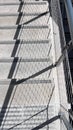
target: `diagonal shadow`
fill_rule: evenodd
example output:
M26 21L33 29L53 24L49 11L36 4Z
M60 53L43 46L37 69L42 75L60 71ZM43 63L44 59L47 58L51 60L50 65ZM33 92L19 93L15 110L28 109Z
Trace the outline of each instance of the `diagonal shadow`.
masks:
M23 29L23 26L32 22L45 15L48 13L49 13L49 11L45 11L47 12L42 13L34 18L33 18L26 22L21 24L19 24L21 19L20 17L24 15L21 13L20 13L18 18L16 24L18 24L18 26L15 34L14 39L17 39L19 35L21 29ZM18 47L20 43L20 40L16 40L16 42L12 53L11 57L14 57L17 51Z
M24 79L23 79L16 81L16 79L11 80L11 82L6 96L2 109L0 114L2 115L3 114L2 118L0 123L3 121L4 114L6 111L6 109L8 105L11 95L15 85L21 84L22 83L28 80L28 79L36 77L45 72L57 66L55 65L57 64L52 65L54 64L51 65L36 73ZM3 111L3 109L5 106L5 111ZM0 124L0 125L1 125L2 124Z
M36 113L28 118L17 124L13 126L6 130L10 130L16 127L21 125L27 121L28 121L38 115L46 110L47 108L44 109Z
M12 52L11 57L15 57L18 47L20 43L20 40L16 40L14 48Z
M3 105L1 109L0 116L0 125L1 127L2 123L4 116L6 112L7 107L11 96L12 92L14 88L14 85L16 81L14 78L13 81L12 79L8 89L5 99ZM4 110L4 108L5 108L5 109Z
M43 123L32 129L33 130L38 130L42 128L43 128L49 124L50 124L55 121L59 119L60 119L60 115L56 115L58 116L55 116L52 118Z
M21 79L15 82L16 85L20 84L32 78L34 78L40 75L49 70L54 69L52 68L56 67L56 64L51 64L51 65L45 68L34 74L26 78Z
M16 82L16 80L11 78L13 77L13 75L18 61L18 57L16 62L15 64L15 59L14 59L9 73L8 78L12 79L12 80L11 81L6 95L2 108L0 114L1 119L0 122L0 127L2 124L2 122L6 112L6 109L8 105L10 98L14 88L15 84L19 84L25 81L38 75L45 72L46 69L46 72L48 68L47 68L42 71L38 72L38 73L33 75L28 78L20 80ZM15 45L13 51L11 55L11 57L15 57L17 51L20 41L19 39L18 41L18 37L21 29L21 25L19 25L21 19L23 15L21 12L23 5L23 4L22 0L20 0L21 2L19 6L18 12L19 11L20 12L18 16L16 24L18 24L18 26L15 34L14 39L16 39ZM43 16L44 15L45 15L49 12L44 12L46 13L43 13L34 18L30 20L25 23L22 23L24 24L22 25L27 24ZM5 111L4 109L5 107Z
M12 78L17 64L18 60L17 58L16 62L15 64L15 59L14 59L9 73L8 78L12 79L11 80L7 93L2 107L0 114L1 119L0 122L0 127L2 125L3 119L5 115L8 104L12 93L14 88L15 80L16 79L13 80ZM16 46L16 44L14 48L11 56L14 56L16 53L17 47ZM18 32L19 35L19 33L20 29L17 28L16 32L14 37L17 36L16 38L18 38L17 32ZM18 11L19 11L21 12L22 4L20 3ZM17 22L16 23L20 22L21 19L19 17L21 16L19 15L17 19ZM15 41L17 42L15 44L18 42L20 41ZM21 0L21 2L22 2L22 1ZM19 10L19 9L20 9L21 10ZM18 44L19 46L19 43ZM14 53L14 51L15 51L15 52ZM4 110L4 108L5 108L5 109ZM2 115L2 116L1 117L1 115ZM4 123L3 122L3 124L4 124Z
M60 115L56 115L58 116L55 116L50 119L49 119L43 123L39 125L32 129L33 130L38 130L45 127L46 126L50 124L59 119L60 119ZM22 121L22 122L19 123L8 129L6 130L10 130L20 125L21 125L32 118L36 116L47 109L47 108L39 112L34 115L33 115L27 119Z
M65 57L66 50L68 50L68 54L70 52L70 48L71 50L73 47L71 43L73 43L71 41L63 48L62 53L58 59L54 64L52 64L45 68L41 70L30 76L26 78L21 79L17 81L16 82L15 84L17 85L22 83L32 78L34 78L38 76L47 71L59 66L64 59Z
M35 17L24 23L21 24L24 25L28 24L32 22L45 15L49 13L49 11L45 11L47 12L42 13Z
M51 69L53 69L53 68L58 66L61 62L62 60L63 62L63 57L65 53L65 50L70 48L68 48L70 44L70 42L68 46L67 44L64 48L62 53L63 53L58 60L58 62L57 60L55 64L51 64L51 65L47 67L42 70L41 70L38 72L26 78L24 78L20 80L16 81L15 79L14 82L15 80L14 85L16 85L20 84L32 78L36 77L45 72ZM4 103L4 106L6 101L7 101L10 99L7 97L6 96L6 100ZM13 80L12 83L11 84L13 84ZM13 90L12 88L11 90ZM10 86L11 86L12 85L10 85ZM10 93L11 95L11 92Z

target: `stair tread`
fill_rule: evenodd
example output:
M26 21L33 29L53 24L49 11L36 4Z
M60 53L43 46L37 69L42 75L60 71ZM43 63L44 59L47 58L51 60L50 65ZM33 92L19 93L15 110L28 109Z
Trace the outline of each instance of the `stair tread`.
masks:
M23 120L26 120L27 119L31 116L33 116L31 120L26 121L23 125L22 127L21 125L16 127L20 129L22 128L27 129L31 129L33 127L37 126L42 123L46 121L47 119L46 106L32 106L34 107L31 106L27 107L29 106L25 107L18 109L20 108L15 109L16 112L16 110L19 111L19 115L23 115L22 114L22 111L24 113ZM5 119L2 121L5 121L4 124L4 128L7 128L11 125L12 126L15 120L15 125L16 124L17 124L22 121L20 118L20 117L21 116L17 117L17 120L14 119L16 119L15 117L11 118L10 117L10 121L9 119L10 115L9 117L10 113L10 111L14 109L12 108L10 108L9 111L8 115L6 119L6 121ZM49 110L52 110L52 113L51 113L53 117L54 111L54 107L53 106L49 106ZM30 111L28 115L29 116L25 116L28 111ZM40 113L35 116L32 115L35 115L36 113ZM34 111L32 111L33 108ZM41 110L41 114L40 112ZM12 122L11 120L12 118ZM45 129L44 127L43 129ZM49 112L50 114L50 111Z
M40 6L40 5L45 4L48 2L46 1L23 1L25 0L21 1L13 2L8 1L10 2L3 1L5 2L0 2L0 6L1 6L5 5L3 6L8 5L16 5L23 4L28 5L26 4L31 5L32 5L36 4Z
M32 80L26 80L28 81L21 83L24 84L43 84L41 83L45 84L49 84L53 82L49 79L50 80L39 80L41 79L37 80L38 79L34 80L36 79ZM9 85L12 80L14 80L14 82L12 82L13 85L15 81L15 79L0 79L0 85ZM16 79L18 81L20 79ZM28 108L29 108L29 107L28 106Z
M18 42L8 42L10 43L6 42L1 42L0 45L0 60L2 58L17 57L24 59L32 59L37 58L35 59L40 59L40 61L46 60L51 58L51 53L50 55L51 46L53 45L50 45L51 43L45 41L45 42L40 41L36 42L35 41L33 42L25 42L21 41L21 42L16 43Z
M33 105L34 106L41 106L41 110L42 108L42 106L47 106L50 96L52 92L52 90L54 87L52 83L45 83L41 82L43 83L38 83L38 85L33 83L31 84L32 83L28 83L24 84L26 83L15 85L16 84L12 85L14 84L6 85L0 85L0 98L1 96L0 101L0 106L2 105L4 106L3 107L3 111L6 106L6 104L3 105L4 104L3 103L5 99L6 101L5 96L7 99L7 95L9 96L10 91L13 89L12 93L11 94L8 106L7 106L8 108L10 103L10 109L11 111L11 106L13 110L18 109L19 111L19 107L24 108L24 106L31 106L33 113L34 111ZM12 103L11 101L12 98ZM15 108L12 107L14 106Z
M30 13L32 12L27 13L26 11L25 13L21 11L20 12L10 13L11 12L5 13L1 13L0 11L0 17L8 17L9 16L10 17L15 16L13 17L20 15L20 17L23 13L23 16L28 16L26 17L31 16L37 16L43 14L47 12L50 13L47 11L43 12L45 11L40 12L36 13L38 12L33 13L35 12Z
M48 25L42 25L44 26L38 25L33 25L35 24L31 25L25 25L24 23L22 24L9 26L5 25L6 26L0 26L0 29L18 29L16 28L21 29L19 28L28 29L36 29L34 28L38 29L41 28L39 29L43 29L47 28L48 30ZM22 26L23 25L25 26Z
M37 13L40 12L42 13L43 10L44 12L48 10L48 2L45 3L47 4L39 4L41 3L37 4L29 4L19 5L21 4L17 5L4 5L6 6L2 5L0 7L0 13L1 13L14 12L12 13L16 12L20 12L21 11L29 13L32 12L36 13L37 11ZM18 7L23 6L24 7L25 6L24 10L22 7L21 9ZM36 3L37 3L37 2L36 1Z
M20 39L16 40L14 38L13 40L2 40L2 41L0 40L0 44L7 44L8 43L8 44L14 44L16 42L16 44L18 44L18 42L22 42L22 44L48 44L49 40L48 39L45 39L45 40L38 40L36 41L36 40L32 40L30 39L30 41L26 41L26 40L20 40ZM17 41L17 42L16 41Z
M47 70L47 69L51 64L50 60L48 63L48 61L40 62L41 61L37 62L36 61L34 62L29 61L31 62L26 61L28 62L17 62L19 61L15 62L10 62L6 61L8 62L0 62L0 75L1 75L0 79L4 79L2 78L6 79L7 77L11 78L15 78L13 77L18 78L22 78L26 79L28 77L33 76L30 78L34 77L35 78L44 79L48 79L49 73L50 75L50 70ZM43 73L44 70L45 70L47 71Z
M34 28L30 27L25 27L23 30L17 29L18 30L14 29L0 29L0 39L4 40L2 41L6 40L10 40L17 39L17 38L20 39L24 40L22 39L27 40L29 41L30 39L38 41L36 40L40 40L51 39L50 34L50 32L48 28L47 27L45 28L39 27L41 28L37 27L39 28L35 27L37 28L33 27Z
M25 59L21 57L20 58L18 57L10 57L12 58L9 57L7 58L0 58L0 63L3 62L8 62L6 63L13 62L48 62L51 63L49 62L53 63L52 62L50 58L36 58L26 59L28 58Z
M50 70L48 70L44 73L41 74L41 69L43 73L44 68L45 69L50 65L52 64L52 60L50 58L49 54L48 54L52 40L51 41L50 29L49 14L50 16L49 9L49 5L48 7L49 2L47 1L39 0L41 1L29 0L25 0L23 5L19 3L22 3L17 0L1 0L0 3L0 21L3 20L5 21L0 23L0 40L1 38L0 45L0 53L1 51L0 58L0 76L1 74L0 80L0 112L1 110L0 116L0 121L2 121L2 124L1 129L5 130L8 129L14 125L21 122L22 120L26 120L35 114L41 112L39 111L43 111L35 117L32 117L32 119L14 128L14 130L19 130L24 129L29 130L47 120L47 111L49 117L53 117L54 113L54 108L53 106L49 106L48 112L46 109L50 96L54 87L53 78L52 79L53 72L52 74ZM14 45L20 45L20 41L22 45L21 50L23 54L19 55L14 53L12 56L10 52L12 49L14 49ZM20 36L21 21L17 24L16 17L23 15L24 17L23 23L27 25L23 27L23 31L21 37ZM35 18L42 14L44 15L40 18L32 22L30 22L30 20ZM33 75L39 72L39 76L34 77L34 76L28 80L28 77L32 77L30 76ZM9 99L7 107L5 102L6 98L8 101L8 97ZM41 130L45 130L48 128L46 127ZM9 19L14 22L10 22L9 24ZM10 95L10 99L8 96L7 98L7 94ZM4 115L3 122L1 119ZM26 50L28 53L25 52L25 48ZM14 19L15 21L12 20ZM19 27L18 26L20 23ZM18 34L16 33L19 32ZM5 49L5 54L4 52ZM8 56L7 54L8 51ZM10 94L11 91L11 96ZM1 108L3 109L2 111Z
M19 22L19 20L18 20L20 16L0 16L0 26L7 26L12 25L14 29L14 25L18 25L18 24L22 25L23 24L25 25L29 25L33 26L31 25L36 26L43 26L41 27L49 25L48 24L49 15L47 13L47 11L44 15L43 13L38 15L34 15L22 16L22 17ZM22 20L23 17L23 22ZM42 16L42 14L43 14L43 15ZM45 17L45 15L46 15L46 16ZM41 21L42 21L42 22L41 23Z

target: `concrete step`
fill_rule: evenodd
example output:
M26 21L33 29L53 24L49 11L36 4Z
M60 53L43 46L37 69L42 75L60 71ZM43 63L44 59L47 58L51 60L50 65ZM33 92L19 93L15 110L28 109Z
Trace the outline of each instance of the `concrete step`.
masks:
M17 107L12 106L14 107L6 108L7 109L3 108L3 113L5 110L5 115L7 114L6 118L5 116L2 123L2 127L0 127L4 129L4 130L8 128L12 127L21 122L24 120L24 123L20 124L22 125L17 125L17 127L14 127L13 130L17 130L18 128L18 130L23 129L31 130L33 128L38 125L39 125L47 120L47 110L45 105L41 106L26 106L21 108L16 106ZM54 112L53 106L50 106L48 110L50 114L50 110L52 110L51 114L52 114L53 116ZM46 127L41 130L45 130L47 129L47 125ZM18 118L16 121L16 117ZM16 116L14 115L19 114ZM9 119L10 117L10 121ZM29 117L29 121L28 119Z
M39 2L47 1L45 0L7 0L3 1L5 0L0 0L0 3L6 3L11 2L9 3L20 2L36 2L41 1Z
M18 40L16 41L3 41L1 42L0 40L0 58L5 57L14 57L12 56L17 57L21 57L26 59L27 58L31 58L29 59L34 58L38 58L38 59L42 58L46 58L50 57L49 54L50 56L51 44L48 40L36 41L30 41L26 42L28 41L22 41Z
M10 12L8 13L12 12L10 13L14 12L12 13L23 11L24 13L28 13L32 12L36 13L40 12L41 13L47 11L48 11L48 2L46 1L42 2L44 1L38 2L40 1L37 1L33 2L27 2L23 4L24 3L20 4L20 1L18 4L17 2L12 4L13 3L6 3L8 4L2 3L0 5L0 12L3 13L4 12L5 13Z
M0 3L9 3L7 2L13 3L11 2L15 3L13 2L19 2L21 0L0 0ZM29 0L27 0L27 1L28 1Z
M6 107L6 106L10 108L14 106L16 109L16 105L19 109L19 107L30 106L32 107L32 110L34 110L34 107L32 106L41 106L42 109L42 105L46 105L46 107L49 101L50 96L52 92L52 90L54 86L51 80L42 80L38 79L40 80L30 80L19 84L15 83L17 84L13 83L15 84L12 83L11 85L11 82L6 80L4 81L5 80L0 80L0 106ZM51 115L50 114L49 112L49 115L50 116L53 116ZM12 110L15 111L15 109ZM28 112L27 114L29 114ZM15 118L14 116L13 118ZM32 112L31 113L32 115ZM16 114L17 116L17 113Z
M1 26L10 25L22 24L23 23L27 25L34 25L32 24L39 26L40 25L41 26L46 25L44 26L48 25L49 17L49 13L47 12L42 12L44 13L34 14L26 14L26 15L21 13L19 14L14 15L16 14L5 14L7 15L3 14L0 14L0 26L3 25Z
M5 2L0 1L0 6L7 5L21 5L19 4L24 5L22 4L27 5L27 4L30 5L32 4L33 6L34 4L38 5L38 4L42 5L47 3L47 0L42 1L44 0L33 0L29 1L31 0L27 0L23 1L25 0L20 0L16 1L16 0L15 1L11 1L11 0L10 1L6 0Z
M46 109L53 89L54 87L52 75L53 77L53 74L51 70L44 72L46 73L41 74L45 68L52 64L52 60L50 60L50 56L49 55L51 47L51 37L52 39L50 32L51 31L49 21L49 6L48 1L38 0L40 1L34 0L24 0L24 3L19 1L20 0L0 0L0 22L1 20L0 29L0 40L1 38L0 45L0 122L1 126L0 129L7 130L12 127L14 127L13 130L30 130L36 126L39 125L48 119L54 116L54 106L49 106L48 110ZM26 121L26 122L21 123L21 125L17 125L17 128L13 126L23 121L27 120ZM50 127L50 130L54 130L54 125ZM47 130L48 128L47 126L42 129L43 130ZM21 29L21 24L24 23L24 27ZM39 72L39 76L37 76L37 72ZM35 72L37 77L34 77ZM20 26L16 26L19 24ZM23 18L22 16L23 13Z
M21 79L19 78L24 78L24 79L40 71L44 69L53 63L52 62L51 60L47 58L45 59L46 58L34 59L24 59L20 58L16 57L18 58L3 59L5 58L1 59L0 60L0 79L14 78ZM48 79L48 78L50 71L50 70L36 77L38 80L38 78L43 80L44 79Z
M25 26L21 28L21 26L17 27L18 26L0 26L0 39L4 41L5 40L21 39L23 39L29 41L31 39L32 40L36 40L34 39L39 40L44 40L48 38L50 31L50 29L48 29L48 26L36 26L32 25L34 26Z

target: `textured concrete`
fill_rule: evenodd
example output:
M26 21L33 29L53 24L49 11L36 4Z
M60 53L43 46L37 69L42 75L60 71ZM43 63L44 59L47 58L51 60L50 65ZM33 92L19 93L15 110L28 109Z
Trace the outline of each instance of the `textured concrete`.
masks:
M41 13L47 11L48 7L48 5L46 1L45 4L38 4L40 3L38 2L34 2L34 3L34 5L32 1L32 3L30 2L32 4L24 4L24 5L21 11L25 12L23 13L30 13L30 12L34 13L32 12L37 13ZM7 12L11 13L14 12L12 13L16 12L14 13L19 12L19 4L17 5L6 5L4 8L4 5L1 5L0 8L0 13L7 13ZM37 4L35 4L35 3L39 3ZM43 3L43 2L42 1L42 3Z
M45 108L47 107L45 106L37 106L33 107L27 106L20 108L19 106L18 108L16 107L12 108L14 107L8 108L6 112L9 112L8 115L6 122L4 117L3 123L6 124L4 126L2 123L2 127L0 128L3 128L5 130L6 128L10 128L8 126L8 122L11 127L12 127L15 120L15 124L18 124L20 120L21 123L23 121L20 119L26 120L26 116L29 120L30 116L32 116L39 112L40 111L40 112L41 113L37 114L36 118L35 116L31 118L31 122L30 120L26 121L24 121L26 122L21 124L23 125L18 126L15 128L13 129L16 130L22 129L23 130L23 129L30 130L36 126L44 122L45 120L46 122L47 116L47 112ZM53 114L53 106L50 106L49 109L49 113L48 113L50 117L50 111L52 116ZM41 130L47 130L47 125L46 127ZM45 111L41 112L43 109ZM53 128L51 125L50 128ZM17 121L16 119L17 116ZM23 112L22 110L23 108ZM14 114L13 112L14 110ZM19 116L18 114L19 112ZM21 117L23 118L20 118ZM4 122L5 120L5 123Z
M24 21L20 20L20 24L25 23L23 24L30 25L34 25L32 24L37 25L43 26L44 25L48 25L48 15L49 13L44 16L40 16L42 14L40 12L40 15L38 13L36 14L31 14L31 16L27 14L26 13L26 16L24 12L23 20ZM14 15L9 13L8 15L10 16L7 16L3 17L5 16L0 16L0 25L4 26L7 25L15 25L17 21L18 17L18 14L15 15L17 16L11 16ZM1 14L0 13L0 15L1 15ZM5 15L5 14L4 13L4 15ZM37 20L36 21L36 19L37 19ZM41 23L41 21L42 21L42 22Z
M52 24L53 20L50 15L49 8L49 4L47 1L39 0L41 1L27 0L24 1L24 5L20 6L20 2L12 0L1 0L0 3L0 22L1 20L0 29L0 104L1 110L0 123L1 129L6 130L11 127L19 123L23 120L27 119L43 109L44 108L46 108L46 120L51 118L57 115L60 109L60 104L58 84L58 77L56 68L52 70L47 71L43 74L39 73L39 76L34 77L34 75L31 80L25 81L25 79L38 72L44 69L56 61L55 53L54 38L53 26ZM39 117L35 116L35 119L33 118L19 126L13 128L13 130L21 130L25 129L30 130L34 127L45 121L45 115L43 110L43 114L38 114ZM48 126L43 128L42 130L60 130L60 122L59 120L55 122ZM22 23L26 23L23 28L22 30L19 25ZM49 108L47 109L48 104L52 94L53 93ZM18 13L19 13L22 11L24 15L23 16L19 17ZM24 79L24 83L17 82L17 81L21 80ZM55 38L59 41L61 39L58 37ZM56 30L58 33L58 26L55 26L57 30ZM47 12L48 11L47 15L45 12ZM15 84L15 83L19 83L20 84ZM44 13L43 15L41 14Z
M45 61L43 62L42 63L40 59L40 62L36 62L35 60L34 63L32 59L31 58L29 62L27 58L24 62L23 61L22 63L20 58L19 62L7 62L9 61L5 62L0 62L0 69L1 67L0 71L0 75L1 75L0 79L4 79L2 78L7 79L8 77L11 78L11 76L8 75L12 75L12 79L13 78L17 78L18 79L22 78L26 78L34 74L47 67L48 67L48 65L52 64L50 63ZM48 78L49 74L49 70L48 72L46 72L41 75L40 75L37 77L35 78L40 78L38 79L42 78L42 80ZM13 67L13 66L15 66L15 71ZM14 73L12 72L14 71ZM12 74L13 73L13 76Z
M47 40L48 41L44 40L42 41L27 41L29 42L25 41L21 41L19 47L18 46L18 44L20 43L16 42L16 48L17 46L18 48L16 54L14 52L13 55L15 54L16 57L29 58L29 59L32 58L39 58L37 59L44 58L48 58L49 53L51 46L51 44L47 42L49 41ZM15 42L11 43L10 41L7 41L7 45L6 46L6 42L1 42L0 45L0 58L5 57L3 58L7 57L10 57L12 55L13 49L15 45Z
M33 27L31 28L27 27L29 28L25 27L26 28L22 30L22 35L18 36L18 40L19 38L19 37L24 40L30 41L28 40L32 39L30 40L36 40L34 39L38 40L42 40L42 36L44 41L46 39L47 39L49 31L48 28L42 28L42 25L41 28ZM15 39L17 36L19 34L15 35L16 33L16 29L0 29L0 39L5 40L11 40ZM17 32L18 31L17 33L19 33L20 30L18 28ZM14 38L14 37L15 37L15 38Z

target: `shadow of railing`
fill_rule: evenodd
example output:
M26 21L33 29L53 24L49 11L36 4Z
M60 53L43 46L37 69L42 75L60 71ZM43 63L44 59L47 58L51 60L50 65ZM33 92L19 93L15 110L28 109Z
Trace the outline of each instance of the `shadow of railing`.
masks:
M19 126L26 122L30 120L36 116L37 116L47 110L47 106L46 108L36 113L28 118L27 118L24 120L16 124L8 129L6 130L10 130L17 127L18 126ZM46 112L46 114L47 114L47 113Z
M2 107L1 109L0 116L0 118L2 113L3 113L2 117L0 121L0 127L2 125L3 126L2 122L5 115L6 118L5 114L6 112L6 111L10 98L14 88L13 82L14 84L15 80L12 80L13 75L18 61L18 60L17 58L16 63L15 60L16 59L14 59L9 73L8 78L12 79L11 80L7 93ZM16 52L18 47L16 47L16 43L19 41L16 41L14 48L12 52L12 55L10 56L15 56ZM19 31L17 27L17 29L14 37L14 39L17 34L16 40L18 37L18 36L20 29ZM21 3L23 2L21 0L18 11L20 11L21 13L22 5ZM17 19L17 20L16 24L18 22L19 24L21 19L19 18L20 16L20 14ZM4 106L6 108L4 112L3 111ZM17 33L18 31L18 35ZM15 63L14 65L14 61ZM19 45L19 44L18 43L18 45Z
M39 109L38 109L38 112L32 115L32 116L29 116L30 117L23 120L20 122L15 124L16 124L6 130L10 130L19 126L22 125L24 123L25 124L25 122L30 121L32 119L34 120L34 117L37 117L39 115L39 116L42 116L40 115L42 113L43 114L43 112L45 112L46 111L46 119L45 120L47 120L47 121L45 121L45 123L43 123L43 125L45 124L45 125L47 125L47 128L48 128L48 123L50 123L53 122L55 118L52 118L52 120L51 120L48 118L48 111L49 111L49 108L50 106L49 107L54 92L55 86L53 86L52 90L49 95L49 94L48 105L46 104L45 108L40 111L39 111ZM5 108L3 108L3 112L4 112L4 109L6 113L6 110L7 108L5 109ZM33 106L30 107L33 109ZM7 111L8 114L9 110ZM52 86L52 83L51 83L51 86ZM10 107L8 109L10 109ZM12 102L10 104L12 103ZM50 122L50 121L52 121ZM45 118L45 117L44 117ZM49 122L48 121L49 121ZM47 124L46 124L47 123Z
M25 79L24 79L17 81L15 80L17 79L12 79L13 75L14 75L15 69L18 61L18 57L16 61L16 59L14 59L9 73L8 78L9 79L11 79L11 80L6 96L1 110L0 115L3 113L3 115L0 121L0 125L1 127L1 124L3 127L4 123L2 125L2 123L4 117L4 115L6 119L7 115L6 113L6 116L5 116L6 110L4 112L3 109L6 108L7 109L8 104L10 100L11 95L14 89L14 86L28 80L28 79L33 78L45 72L45 70L46 72L48 68L45 69L40 71L37 73ZM23 12L22 14L21 11L23 7L24 3L22 3L22 0L20 2L20 3L19 7L18 12L20 12L17 19L16 24L18 24L18 26L15 34L14 39L16 39L15 45L12 52L11 57L15 57L17 51L20 43L19 36L21 30L23 30L23 26L30 23L30 22L34 22L32 21L36 20L41 17L47 14L48 13L50 12L47 11L43 13L42 13L34 18L33 18L26 22L21 24L20 26L20 22L23 16ZM52 66L50 66L49 68L50 70Z
M55 121L59 119L60 119L60 115L56 115L58 116L55 116L52 118L48 120L34 128L31 130L37 130L41 129Z
M3 115L0 121L0 125L1 127L1 124L3 127L4 123L2 125L2 123L4 117L4 115L6 119L7 115L6 113L6 117L5 115L7 107L9 103L11 95L14 89L14 86L22 83L32 78L36 77L45 72L52 69L52 68L56 67L56 64L51 64L51 65L47 67L32 75L26 78L21 79L17 81L16 79L12 79L13 78L13 75L18 61L18 57L16 61L16 59L14 59L9 73L8 78L9 79L11 79L11 80L6 96L1 110L0 115L3 113ZM18 25L14 38L15 40L16 38L16 42L12 52L11 57L15 57L17 51L20 43L19 36L21 29L23 30L23 26L30 23L30 22L34 22L32 21L36 20L41 17L47 14L48 13L50 12L47 11L30 20L24 23L23 22L20 26L20 23L21 19L23 15L24 14L19 14L18 17L16 24L18 24ZM20 5L18 11L22 12L21 11L21 10L23 6L24 5L20 3ZM11 128L7 130L14 129L12 128L22 124L24 122L22 122L18 124L17 124ZM44 111L43 109L42 111L36 114L31 117L30 118L25 120L24 123L25 121L30 119L34 116L35 116L40 113ZM5 111L2 110L5 108ZM16 62L15 64L14 66L14 62ZM19 16L21 15L21 17Z

